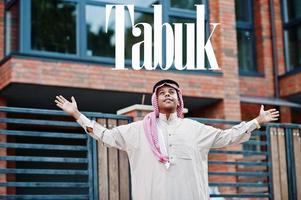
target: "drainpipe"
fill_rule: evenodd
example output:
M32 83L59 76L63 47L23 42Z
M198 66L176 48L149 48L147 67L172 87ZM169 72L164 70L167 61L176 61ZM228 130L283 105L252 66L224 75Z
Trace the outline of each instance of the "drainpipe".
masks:
M272 45L272 53L273 65L274 83L274 93L275 98L279 98L279 87L278 70L278 58L277 54L276 37L275 21L275 17L274 4L273 0L269 0L270 16L271 31Z

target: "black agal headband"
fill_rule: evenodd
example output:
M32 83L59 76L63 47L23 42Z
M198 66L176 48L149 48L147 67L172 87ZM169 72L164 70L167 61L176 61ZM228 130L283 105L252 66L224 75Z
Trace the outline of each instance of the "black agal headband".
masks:
M153 88L153 94L155 91L156 87L165 83L173 84L177 86L179 89L179 85L176 81L169 79L165 79L161 80L154 85Z

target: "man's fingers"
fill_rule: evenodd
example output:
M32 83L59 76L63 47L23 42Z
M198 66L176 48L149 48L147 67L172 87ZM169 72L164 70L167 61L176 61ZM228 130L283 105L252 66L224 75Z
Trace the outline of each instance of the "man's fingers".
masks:
M55 99L55 103L58 105L63 106L63 105L60 101L56 100Z
M76 103L76 101L74 97L72 96L71 98L72 102Z
M62 104L60 101L56 100L55 99L55 103L60 104Z
M279 111L272 111L269 113L274 114L279 114Z
M57 103L56 105L60 108L63 109L63 106L61 104Z
M60 96L56 96L57 99L60 103L64 103L64 98L63 100Z
M69 101L62 96L62 95L58 95L64 100L62 101Z
M276 109L268 109L270 110L266 110L269 112L276 111Z
M58 104L60 104L63 108L64 103L65 102L63 102L60 100L61 101L55 100L55 103Z

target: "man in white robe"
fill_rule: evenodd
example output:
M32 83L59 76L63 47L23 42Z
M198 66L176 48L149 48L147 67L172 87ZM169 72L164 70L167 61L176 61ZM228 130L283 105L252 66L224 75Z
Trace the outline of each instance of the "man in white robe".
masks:
M153 88L152 103L154 111L148 114L143 120L130 123L130 124L118 126L110 130L105 128L95 121L88 118L78 111L75 99L71 96L71 103L62 96L57 96L55 101L58 107L73 116L78 123L84 128L85 132L108 147L113 147L127 152L130 164L132 189L132 194L133 200L205 200L209 199L208 175L208 153L211 148L219 148L241 143L249 140L252 131L260 127L261 124L277 120L279 113L276 109L272 109L265 111L261 105L260 114L254 119L247 122L244 121L237 125L225 130L206 125L187 118L183 118L183 107L184 107L181 90L177 82L169 79L164 79L155 84Z

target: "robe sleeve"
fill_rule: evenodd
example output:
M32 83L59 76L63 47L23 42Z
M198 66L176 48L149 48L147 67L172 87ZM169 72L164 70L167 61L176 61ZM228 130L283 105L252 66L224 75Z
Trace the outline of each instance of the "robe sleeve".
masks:
M82 113L79 118L75 121L85 130L85 132L96 140L103 143L105 146L110 147L116 148L120 150L127 151L132 149L133 148L137 148L137 127L132 123L115 127L112 129L108 129L102 126L94 120L91 120L84 115ZM87 129L90 128L89 130Z
M239 124L235 125L228 129L223 129L217 128L207 125L203 125L202 129L207 137L205 137L209 140L208 142L209 148L220 148L225 147L230 145L239 144L245 142L249 140L251 135L251 132L257 128L261 128L260 127L256 119L247 122L243 121Z

